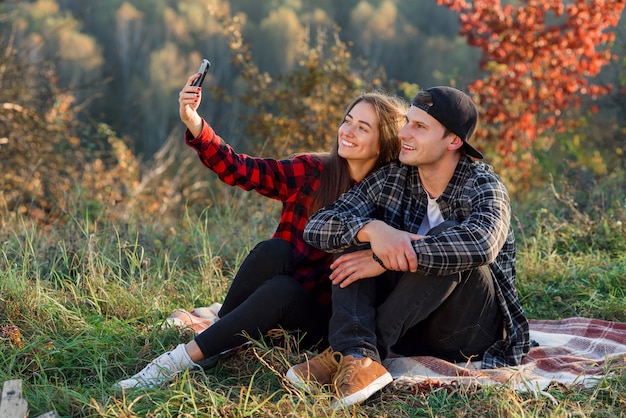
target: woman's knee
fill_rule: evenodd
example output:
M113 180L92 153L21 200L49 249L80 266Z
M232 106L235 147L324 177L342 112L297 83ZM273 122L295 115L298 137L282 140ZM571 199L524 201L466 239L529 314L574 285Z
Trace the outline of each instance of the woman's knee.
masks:
M264 293L273 299L274 302L289 300L295 296L306 294L306 290L292 277L285 275L278 275L268 280L259 287L258 291Z
M280 259L284 259L287 257L293 257L293 252L292 248L290 244L284 240L279 238L274 238L259 242L252 251L257 255L265 256Z
M295 262L291 245L287 242L278 238L273 238L258 243L246 258L242 264L239 274L246 276L252 275L256 276L261 275L261 282L276 275L292 275L295 268Z

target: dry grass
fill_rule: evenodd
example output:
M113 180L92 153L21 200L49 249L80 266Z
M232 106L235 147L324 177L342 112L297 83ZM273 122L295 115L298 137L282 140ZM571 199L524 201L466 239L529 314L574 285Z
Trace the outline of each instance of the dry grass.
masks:
M615 367L596 388L582 389L553 385L542 395L519 393L504 387L466 387L450 385L407 387L392 384L360 406L336 410L330 409L330 394L307 394L294 389L283 377L287 368L304 359L296 338L290 335L278 341L257 341L243 351L222 359L216 368L207 371L186 373L172 383L156 389L118 394L111 389L111 384L137 371L153 357L191 338L191 333L161 328L161 323L175 308L207 305L224 297L231 277L251 245L270 234L275 214L252 199L241 206L231 204L244 198L236 194L226 205L215 204L197 214L190 211L180 218L143 219L138 214L123 223L110 221L103 210L97 218L90 218L81 202L72 202L75 211L62 223L40 225L27 218L4 212L0 256L0 380L23 379L24 391L32 416L52 410L66 417L224 417L264 416L297 417L305 416L336 417L561 417L565 416L612 417L623 416L626 409L626 370ZM585 221L584 225L568 219L568 231L553 225L554 207L542 212L539 207L531 221L517 220L523 226L519 239L519 290L530 318L553 319L576 315L626 321L626 298L623 282L626 272L625 243L613 238L624 231L602 229L603 219ZM604 239L586 247L573 235L597 235L601 228ZM238 213L249 213L243 226Z

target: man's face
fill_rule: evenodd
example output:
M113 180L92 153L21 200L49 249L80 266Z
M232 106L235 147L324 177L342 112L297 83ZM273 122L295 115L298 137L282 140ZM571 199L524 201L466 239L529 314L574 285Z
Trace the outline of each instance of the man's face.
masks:
M424 167L438 163L449 150L448 146L455 135L451 134L444 137L446 130L440 122L423 110L415 106L411 106L406 115L406 123L400 131L398 136L402 143L399 159L402 163L413 166Z

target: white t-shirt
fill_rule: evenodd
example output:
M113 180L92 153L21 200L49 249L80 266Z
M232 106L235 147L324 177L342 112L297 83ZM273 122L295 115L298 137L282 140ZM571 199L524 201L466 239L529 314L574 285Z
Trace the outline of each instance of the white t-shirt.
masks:
M418 235L427 235L427 232L431 229L442 223L444 220L439 207L436 201L436 198L431 198L428 196L427 216L425 216L422 222L418 231Z

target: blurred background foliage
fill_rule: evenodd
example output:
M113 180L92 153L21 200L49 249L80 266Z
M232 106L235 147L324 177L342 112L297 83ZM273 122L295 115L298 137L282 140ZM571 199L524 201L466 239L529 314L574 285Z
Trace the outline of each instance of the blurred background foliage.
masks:
M0 191L3 223L14 213L26 214L45 222L61 219L70 212L68 195L80 195L90 213L124 219L136 213L178 217L186 205L202 208L217 200L245 202L254 198L226 188L198 162L195 153L184 145L177 101L179 91L204 56L213 62L207 79L200 112L237 151L280 158L299 152L327 149L345 105L360 91L381 88L410 99L419 87L443 84L464 88L485 76L480 66L481 53L459 35L459 15L433 1L401 0L314 1L296 0L109 0L103 3L80 0L0 1L0 40L4 46L0 61ZM579 209L621 211L625 203L626 99L626 27L623 17L614 29L615 40L606 46L617 59L605 66L592 82L613 87L610 93L599 97L576 95L582 106L563 109L567 131L547 131L532 150L533 161L523 172L506 166L497 156L487 158L503 176L522 212L545 201L545 193L573 200ZM513 5L524 5L525 1L506 1Z
M0 0L0 315L5 379L24 378L30 410L40 413L53 409L73 416L86 415L181 414L180 390L188 381L151 397L110 398L109 388L125 368L132 371L138 350L142 357L188 337L151 326L177 307L204 306L223 298L231 278L248 250L274 231L280 204L222 184L183 142L183 126L178 117L178 92L205 56L213 65L206 80L200 112L238 152L281 158L298 152L328 149L344 109L353 96L365 90L384 89L410 99L419 88L443 83L465 89L509 68L503 63L480 65L486 55L460 35L462 16L437 3L460 5L462 0ZM476 141L512 191L513 226L518 241L518 289L529 318L593 317L617 321L626 321L624 290L626 242L626 21L622 18L611 30L615 40L597 46L616 57L588 82L612 87L610 93L596 96L577 90L560 112L564 129L545 129L534 144L513 142L527 167L507 165L492 143ZM266 385L250 385L274 376L246 372L234 378L211 377L210 389L202 383L184 399L186 408L213 408L243 415L266 409ZM596 415L614 416L624 400L620 375L594 392L551 390L559 398L530 399L532 411L570 411L582 406ZM475 391L452 408L447 401L434 409L468 411L468 401L479 401L480 411L514 402L513 409L529 399ZM508 0L506 6L550 7L561 0ZM432 412L432 396L420 395L411 401ZM589 5L624 5L623 0L587 0ZM208 393L217 393L218 405L194 400L206 398ZM528 109L526 102L505 103L509 110ZM258 367L256 359L243 361L247 367ZM485 0L471 4L494 5L498 0ZM564 0L570 7L585 0ZM577 40L590 42L585 33Z

